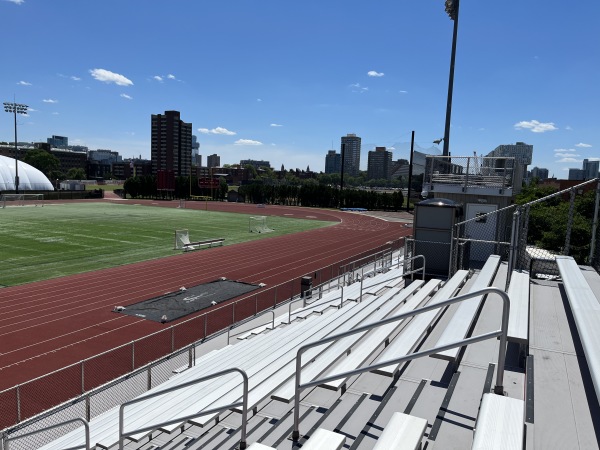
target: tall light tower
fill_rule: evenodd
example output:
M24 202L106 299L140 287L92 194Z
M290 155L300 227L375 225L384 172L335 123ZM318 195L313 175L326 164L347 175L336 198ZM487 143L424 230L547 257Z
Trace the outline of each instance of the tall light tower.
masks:
M449 80L445 126L443 152L443 156L449 156L449 142L452 101L455 61L456 45L458 25L459 11L459 0L445 0L445 9L451 20L454 21L452 46L451 57Z
M5 112L13 113L14 117L14 125L15 165L15 193L19 195L19 187L18 164L18 155L17 132L17 114L27 114L27 110L28 106L23 104L19 104L14 102L3 102L4 106Z

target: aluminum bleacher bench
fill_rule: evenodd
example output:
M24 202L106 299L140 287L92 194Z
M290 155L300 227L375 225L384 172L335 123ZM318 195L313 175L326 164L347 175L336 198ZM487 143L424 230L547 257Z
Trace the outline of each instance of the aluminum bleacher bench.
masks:
M600 303L584 276L581 270L574 259L568 256L557 256L556 259L563 284L583 349L597 397L600 398Z
M446 345L464 339L472 327L476 317L477 312L483 299L482 295L459 303L452 317L434 347ZM496 255L490 255L487 260L470 289L469 293L478 291L487 287L492 283L500 263L500 256ZM455 362L457 358L461 348L455 348L431 355L432 357Z
M421 448L421 442L427 427L427 420L422 418L417 417L398 412L395 412L385 427L383 432L372 450L417 450Z
M344 447L346 436L319 427L302 446L302 449L307 450L339 450Z
M409 354L419 345L431 329L431 325L442 312L442 307L413 317L406 328L398 335L382 353L377 360L383 361ZM464 270L458 270L435 294L428 304L434 304L454 297L455 292L460 288L465 281L468 275L468 271ZM405 363L398 363L377 369L373 372L383 375L393 377Z
M338 360L347 354L349 348L354 346L366 332L357 334L336 342L328 349L320 353L318 357L314 361L309 364L304 366L302 370L302 380L312 380L319 376L333 364L336 364ZM407 298L415 292L424 282L418 281L399 291L388 291L377 299L377 301L373 300L373 307L377 307L376 311L368 317L367 321L376 321L378 317L383 316L390 311L408 301ZM295 380L291 378L273 393L271 397L272 399L288 403L293 400L295 392ZM363 353L362 342L352 349L350 355L354 357ZM370 354L376 350L377 344L369 349ZM331 387L333 386L324 386L332 389L339 389L340 386ZM386 338L382 337L379 342L380 344ZM345 380L339 380L340 384L344 384Z
M208 246L212 247L214 245L212 244L219 245L223 245L223 243L225 239L223 238L219 238L215 239L211 239L199 241L191 242L187 244L183 244L183 251L187 251L194 250L198 247L204 246Z
M524 442L524 400L517 399L491 393L485 393L483 397L475 426L472 450L522 450Z
M526 346L528 342L529 316L529 275L525 272L513 271L511 276L509 288L507 292L510 298L510 308L508 328L508 334L507 338L509 342L514 342Z
M277 450L273 447L272 447L256 442L255 442L248 447L247 450Z

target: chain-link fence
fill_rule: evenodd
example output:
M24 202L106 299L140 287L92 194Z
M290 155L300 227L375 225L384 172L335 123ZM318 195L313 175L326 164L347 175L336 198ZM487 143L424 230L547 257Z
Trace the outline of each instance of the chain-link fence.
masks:
M461 269L479 269L491 253L499 255L509 264L509 278L511 270L524 270L529 272L530 276L546 278L559 276L554 256L559 254L572 256L578 263L590 265L599 271L600 261L598 215L600 196L600 181L594 179L521 205L514 205L473 218L467 221L457 223L452 231L450 275ZM440 254L445 250L440 246Z
M301 296L301 286L298 279L275 286L182 322L160 331L18 386L0 392L0 429L6 428L0 435L11 439L17 436L77 418L89 420L104 412L133 398L165 381L181 369L195 364L197 348L208 338L215 337L265 312ZM344 282L349 272L363 270L376 272L391 266L392 253L401 251L405 241L401 238L307 274L315 280L315 292L322 291L322 285L334 286ZM48 430L30 438L13 441L11 449L35 449L74 428L78 424L71 424L64 427Z

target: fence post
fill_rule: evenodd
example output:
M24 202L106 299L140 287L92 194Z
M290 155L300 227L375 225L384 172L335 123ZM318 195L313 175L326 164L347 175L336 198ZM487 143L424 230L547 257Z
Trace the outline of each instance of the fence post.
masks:
M151 372L152 366L149 366L147 370L147 390L149 391L152 387L152 370Z
M135 368L135 340L131 342L132 350L132 356L131 354L132 360L132 370L136 369Z
M89 393L88 395L86 395L85 406L86 412L85 410L86 420L89 422L91 419L91 399Z
M175 348L175 329L173 325L171 328L171 352L174 352Z
M85 360L82 360L81 363L80 367L81 377L81 393L84 394L85 392Z
M509 256L508 260L507 283L507 287L510 280L510 276L515 267L518 240L519 240L519 232L518 232L520 213L520 208L517 208L513 215Z
M21 422L21 414L20 395L20 385L17 385L16 387L17 413L17 423Z
M203 339L205 339L207 335L207 314L205 314L204 317L204 335Z
M570 196L570 204L568 216L567 227L565 239L565 244L564 248L563 255L569 255L570 251L570 243L572 228L574 214L575 196L576 192L575 189L571 189Z
M193 365L193 356L192 351L194 347L194 344L191 344L188 351L188 368L191 368Z
M600 178L597 183L595 199L595 204L593 220L592 225L592 234L590 248L589 259L588 264L592 265L594 263L593 258L594 260L594 255L596 243L596 237L598 224L598 220L600 197Z

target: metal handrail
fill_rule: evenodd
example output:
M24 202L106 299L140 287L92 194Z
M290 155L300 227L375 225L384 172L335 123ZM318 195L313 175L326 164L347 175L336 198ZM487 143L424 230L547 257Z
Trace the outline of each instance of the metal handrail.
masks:
M423 259L423 264L422 268L417 269L406 272L403 273L403 276L410 275L417 273L420 271L422 272L422 277L423 281L425 279L425 275L426 259L424 255L417 255L407 258L405 258L402 262L403 265L406 265L407 262L421 258ZM400 266L400 262L399 260L398 267Z
M404 313L373 323L358 327L346 332L336 334L302 346L297 350L296 361L294 408L294 425L292 438L295 442L300 438L299 426L300 414L299 416L300 394L302 390L328 382L360 374L393 364L411 360L485 340L493 338L500 337L500 341L496 382L494 389L495 394L503 394L503 384L508 321L510 306L510 298L504 291L498 288L489 287ZM312 348L381 326L436 309L486 294L498 294L503 301L503 311L501 329L423 351L381 362L364 367L318 379L305 383L301 383L301 357L303 353Z
M246 449L247 427L248 391L248 377L246 372L238 368L231 368L226 370L220 371L188 382L128 401L122 404L119 409L119 439L118 446L119 450L124 450L124 439L129 436L142 432L155 430L159 427L183 422L196 417L226 410L232 408L242 406L242 417L240 450ZM190 415L158 423L125 433L124 429L124 411L125 407L134 404L181 389L185 388L198 383L219 377L232 372L238 372L243 377L243 392L242 401L206 410Z
M7 436L4 440L4 449L9 450L9 442L28 437L42 432L47 431L68 425L72 423L78 422L82 422L84 426L85 440L85 444L78 446L65 448L62 450L72 450L84 448L88 450L90 449L90 438L89 423L85 419L81 418L75 418L70 420L49 426L40 429L21 435L9 438Z

